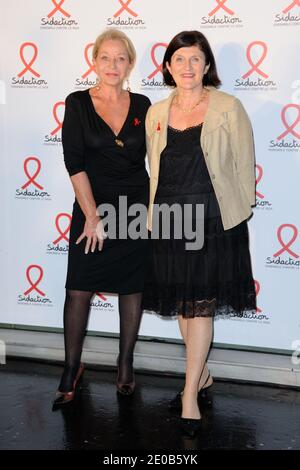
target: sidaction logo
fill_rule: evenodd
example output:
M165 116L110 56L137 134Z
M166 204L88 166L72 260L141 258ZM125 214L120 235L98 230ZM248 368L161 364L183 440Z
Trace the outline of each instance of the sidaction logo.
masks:
M117 10L113 14L112 16L107 19L106 25L109 26L117 27L121 29L146 29L146 24L144 20L143 20L135 9L136 6L141 7L141 1L133 0L115 0L114 3L116 3Z
M96 292L91 302L91 307L95 309L102 310L114 311L114 307L101 292Z
M236 79L234 87L237 90L255 90L272 91L277 89L277 83L270 79L270 78L264 67L263 63L267 56L268 52L268 48L266 43L262 41L253 41L247 46L246 53L246 57L250 67L244 73L241 78Z
M260 183L263 178L264 171L262 166L257 164L256 167L256 204L255 209L266 210L272 210L272 204L261 191L260 187Z
M94 43L90 43L85 46L84 51L84 58L86 65L84 70L81 76L76 78L75 83L75 88L78 89L84 89L87 87L92 87L97 85L95 68L92 62L92 52L94 45Z
M228 27L242 27L243 23L242 19L237 16L230 6L232 3L232 1L224 0L212 0L211 3L213 7L206 16L202 16L200 24L203 28L207 28Z
M59 213L55 219L55 223L56 233L55 238L52 242L47 244L47 254L57 254L55 255L63 254L67 254L69 250L69 235L72 218L71 214L65 213Z
M286 5L280 12L280 13L275 14L274 22L274 26L291 26L295 25L296 26L300 25L300 0L286 0Z
M24 160L23 167L25 174L24 181L21 187L17 188L15 192L15 198L18 199L43 200L51 200L51 196L41 183L39 178L39 174L41 170L41 163L40 159L35 156L29 156Z
M232 319L236 321L248 321L252 323L256 323L258 322L265 323L269 324L270 322L269 316L265 313L259 304L260 304L259 301L258 297L261 289L261 287L260 283L256 280L254 280L255 286L255 291L256 295L257 305L256 311L248 311L244 312L242 317L239 317L237 314L233 313L230 315L230 319Z
M296 226L292 224L283 224L278 227L277 232L277 236L279 244L278 247L280 247L272 256L268 256L266 260L266 267L280 268L299 269L300 263L300 258L294 246L295 242L297 241L298 235L298 230Z
M65 102L63 101L59 101L54 104L52 111L53 116L55 124L51 132L44 137L44 145L61 145L62 141L61 136L61 131L63 122L63 118L62 115L64 112L65 106ZM61 116L61 119L58 114L59 112Z
M43 278L44 272L42 267L38 265L32 264L27 267L26 272L27 284L26 289L23 293L18 295L18 299L17 300L18 304L27 305L35 305L52 307L52 302L47 296L43 286L40 285Z
M141 85L141 89L153 89L166 88L163 78L162 73L162 63L164 54L168 44L162 42L158 42L152 46L150 53L151 61L150 66L149 73L147 77L142 79Z
M269 318L263 310L260 305L259 298L259 296L261 288L260 282L256 280L254 280L255 284L255 289L257 302L257 306L255 314L252 315L251 318L246 316L246 318L247 318L252 321L261 321L264 323L270 323L270 319Z
M67 6L64 5L64 3L67 3L66 0L61 0L57 2L56 0L49 0L49 5L50 9L46 16L42 17L40 23L40 28L47 30L53 29L58 30L79 30L78 22L72 18L71 14Z
M38 48L36 44L32 42L25 42L21 44L19 51L20 61L23 64L17 76L12 77L11 82L11 88L33 88L44 89L48 88L48 82L41 76L40 72L35 64L36 60L38 56Z
M281 127L281 131L277 138L271 140L269 146L269 150L274 151L299 151L300 147L300 105L293 103L289 103L282 108L281 113L281 119L282 123Z

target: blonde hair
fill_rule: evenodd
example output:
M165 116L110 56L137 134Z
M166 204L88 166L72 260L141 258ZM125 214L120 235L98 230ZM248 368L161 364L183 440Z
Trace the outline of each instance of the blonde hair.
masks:
M130 64L134 65L136 58L136 51L132 42L125 33L116 29L111 28L106 30L98 36L94 44L92 55L95 60L98 54L99 49L102 43L107 40L117 40L121 41L124 45L127 51L129 59Z

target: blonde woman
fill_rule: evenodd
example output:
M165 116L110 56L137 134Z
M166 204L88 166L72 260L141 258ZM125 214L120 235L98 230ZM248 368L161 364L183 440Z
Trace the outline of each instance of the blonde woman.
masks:
M117 391L123 395L130 395L134 392L133 353L141 318L141 301L148 244L148 240L116 239L105 238L100 218L96 211L99 204L109 203L115 207L118 220L118 208L119 196L126 196L128 206L137 203L148 204L148 176L145 166L145 116L150 104L148 97L130 92L124 85L135 63L136 55L132 42L124 33L110 28L96 39L93 51L93 63L99 80L98 85L87 90L71 93L66 100L66 109L62 132L64 159L75 193L71 228L64 313L65 364L54 405L55 409L73 400L78 381L83 371L83 366L80 361L89 312L91 299L95 292L119 293L120 341L118 364Z

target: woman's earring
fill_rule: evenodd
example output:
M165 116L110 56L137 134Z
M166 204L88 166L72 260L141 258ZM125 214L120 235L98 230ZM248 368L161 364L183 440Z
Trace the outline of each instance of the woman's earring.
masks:
M126 79L127 85L126 89L129 93L131 91L129 79L128 78Z
M98 76L96 79L96 90L99 91L100 89L100 80Z

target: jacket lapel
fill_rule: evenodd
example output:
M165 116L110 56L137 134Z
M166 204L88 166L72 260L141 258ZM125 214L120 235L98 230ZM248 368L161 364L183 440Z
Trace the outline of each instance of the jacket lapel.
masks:
M208 134L212 132L223 124L224 120L224 116L218 110L218 91L212 87L208 87L210 91L210 96L208 110L207 110L201 134L203 138Z
M157 126L158 124L160 127L159 135L159 140L158 144L159 154L163 151L166 146L167 142L167 134L169 117L170 109L174 95L176 94L176 91L173 91L165 101L161 105L160 111L160 115L158 118Z

